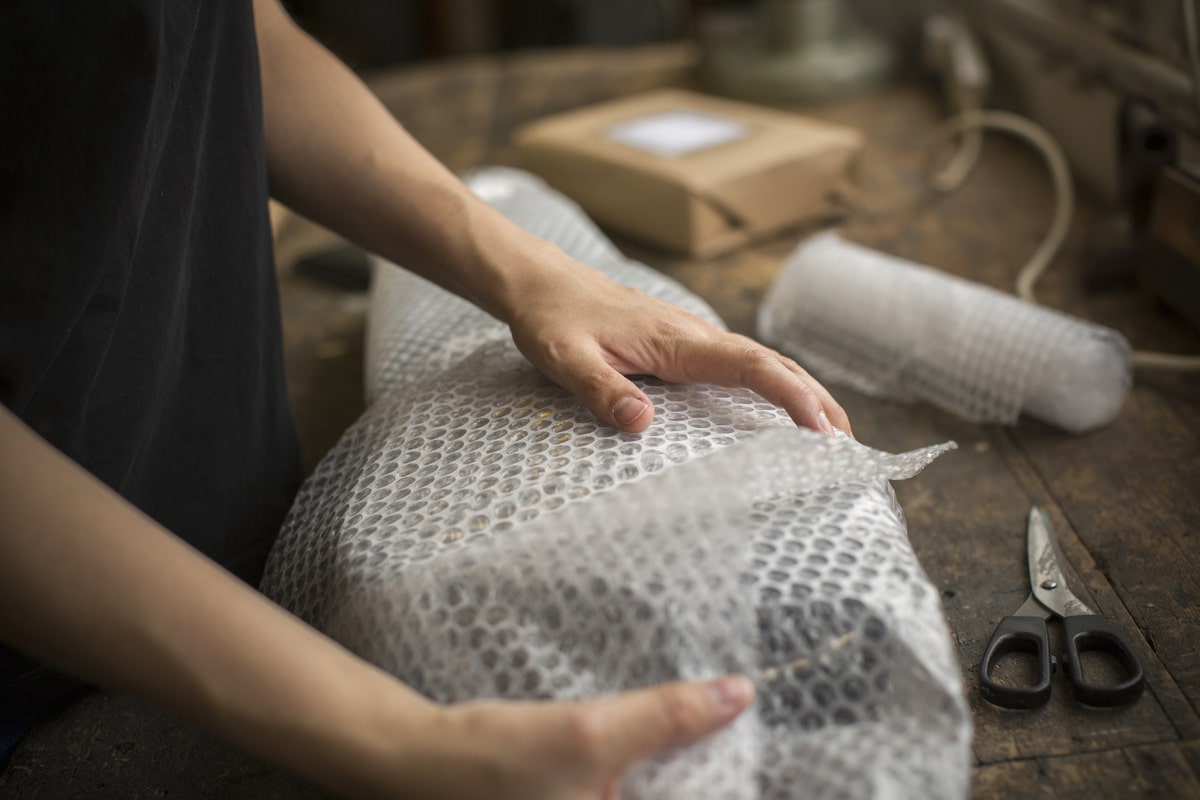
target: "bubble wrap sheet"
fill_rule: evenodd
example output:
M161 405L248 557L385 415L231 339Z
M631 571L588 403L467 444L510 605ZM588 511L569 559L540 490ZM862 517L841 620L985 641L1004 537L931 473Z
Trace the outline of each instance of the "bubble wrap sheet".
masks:
M824 380L853 387L865 393L903 401L926 400L971 421L1014 424L1022 411L1071 432L1082 433L1113 421L1132 383L1130 345L1118 332L930 268L844 240L834 231L811 236L792 253L759 309L758 336L792 356Z
M640 381L658 410L654 425L642 435L624 434L598 424L574 398L539 375L516 351L505 328L474 307L399 269L377 267L368 328L368 408L303 486L269 561L263 591L310 623L432 698L448 703L477 697L584 698L669 680L742 672L756 678L758 704L721 733L633 768L622 787L628 798L956 798L966 796L970 723L939 601L910 548L902 514L887 480L913 476L950 444L895 456L795 428L784 414L747 391ZM715 319L701 301L661 275L625 259L573 205L525 173L491 168L467 178L473 190L524 226L616 279Z

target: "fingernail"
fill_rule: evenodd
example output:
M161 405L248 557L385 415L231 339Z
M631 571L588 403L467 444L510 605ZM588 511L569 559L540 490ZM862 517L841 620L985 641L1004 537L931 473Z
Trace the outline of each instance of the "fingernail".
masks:
M647 404L637 397L627 396L619 400L613 408L613 415L618 424L625 426L631 425L643 415L648 409Z
M818 413L818 424L822 432L829 436L836 436L836 430L828 418L825 412L823 410Z
M744 676L736 675L721 678L708 683L707 687L715 705L720 710L726 712L739 711L748 705L754 694L754 684Z

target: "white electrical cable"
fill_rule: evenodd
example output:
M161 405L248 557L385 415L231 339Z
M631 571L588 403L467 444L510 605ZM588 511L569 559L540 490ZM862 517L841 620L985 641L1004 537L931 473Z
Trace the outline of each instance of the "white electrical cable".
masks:
M1065 157L1057 143L1045 130L1028 119L1014 113L990 110L965 111L952 118L940 128L935 138L940 142L948 137L961 135L969 131L986 130L1006 132L1024 140L1033 146L1043 158L1051 175L1055 200L1055 205L1051 225L1035 252L1018 273L1016 292L1020 298L1035 303L1034 286L1059 250L1068 233L1074 210L1074 195L1069 168ZM956 184L950 184L950 191L957 187L968 177L964 174Z
M935 13L926 18L924 29L924 59L928 67L942 75L949 105L957 113L982 110L983 102L990 84L990 72L978 44L961 17L953 14ZM982 152L983 131L975 129L958 133L955 151L940 169L930 177L930 186L939 192L948 193L954 191L967 179L977 164Z
M935 142L981 130L1001 131L1021 138L1035 148L1043 158L1050 173L1055 197L1055 205L1051 225L1034 253L1017 274L1016 295L1028 302L1036 302L1034 287L1051 263L1066 238L1074 211L1074 192L1068 163L1060 147L1050 134L1029 119L1010 112L987 110L965 111L952 118L940 128L935 136ZM1200 371L1200 356L1169 354L1135 350L1132 363L1136 367L1182 371ZM973 166L973 162L965 161L961 148L949 165L934 177L933 188L944 193L958 188L970 174L956 167L956 162L963 161ZM1195 26L1189 25L1189 38L1194 38Z
M1200 355L1191 355L1173 354L1136 350L1132 353L1132 363L1135 368L1143 368L1190 372L1191 371L1200 371Z
M977 129L969 131L963 131L959 136L958 144L955 151L945 164L932 175L929 182L932 189L947 195L958 189L966 180L976 167L982 153L982 130ZM975 108L968 111L975 112L982 110Z

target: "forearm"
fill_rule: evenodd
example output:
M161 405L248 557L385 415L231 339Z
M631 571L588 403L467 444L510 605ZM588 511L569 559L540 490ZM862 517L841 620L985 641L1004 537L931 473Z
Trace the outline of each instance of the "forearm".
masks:
M745 338L726 333L678 308L617 285L605 275L577 263L553 245L531 236L477 197L414 141L346 67L297 28L275 0L254 0L260 53L266 141L272 193L296 210L476 304L509 325L517 346L542 373L579 397L599 419L629 432L643 431L655 416L649 399L624 375L649 374L672 382L705 382L748 387L785 409L798 424L833 434L835 426L849 432L849 419L830 394L796 363Z
M521 290L515 283L536 279L529 266L550 269L557 264L530 258L532 252L549 246L538 242L468 191L463 184L425 150L403 128L350 70L298 28L274 0L255 0L263 89L265 133L272 195L284 203L372 251L382 255L472 301L507 322Z
M434 714L434 706L299 622L154 523L24 427L7 409L0 410L0 640L89 681L142 694L258 754L338 789L378 786L383 774L402 762L405 727L414 732Z

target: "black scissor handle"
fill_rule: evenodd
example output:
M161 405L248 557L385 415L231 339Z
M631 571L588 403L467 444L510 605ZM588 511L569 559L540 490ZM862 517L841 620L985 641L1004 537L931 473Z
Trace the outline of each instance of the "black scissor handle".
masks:
M1027 616L1007 616L998 625L988 645L981 663L979 676L981 695L990 702L999 706L1016 709L1032 709L1044 705L1050 697L1053 663L1049 653L1049 643L1045 620L1039 617ZM1038 678L1036 683L1030 686L1004 686L994 682L990 674L1000 658L1011 652L1026 652L1034 654L1038 663Z
M1140 663L1124 638L1106 617L1098 615L1065 616L1063 626L1068 672L1079 702L1091 706L1110 707L1132 702L1140 696L1144 686L1144 674ZM1089 651L1102 652L1114 657L1123 668L1126 678L1115 683L1101 685L1084 682L1080 653Z

